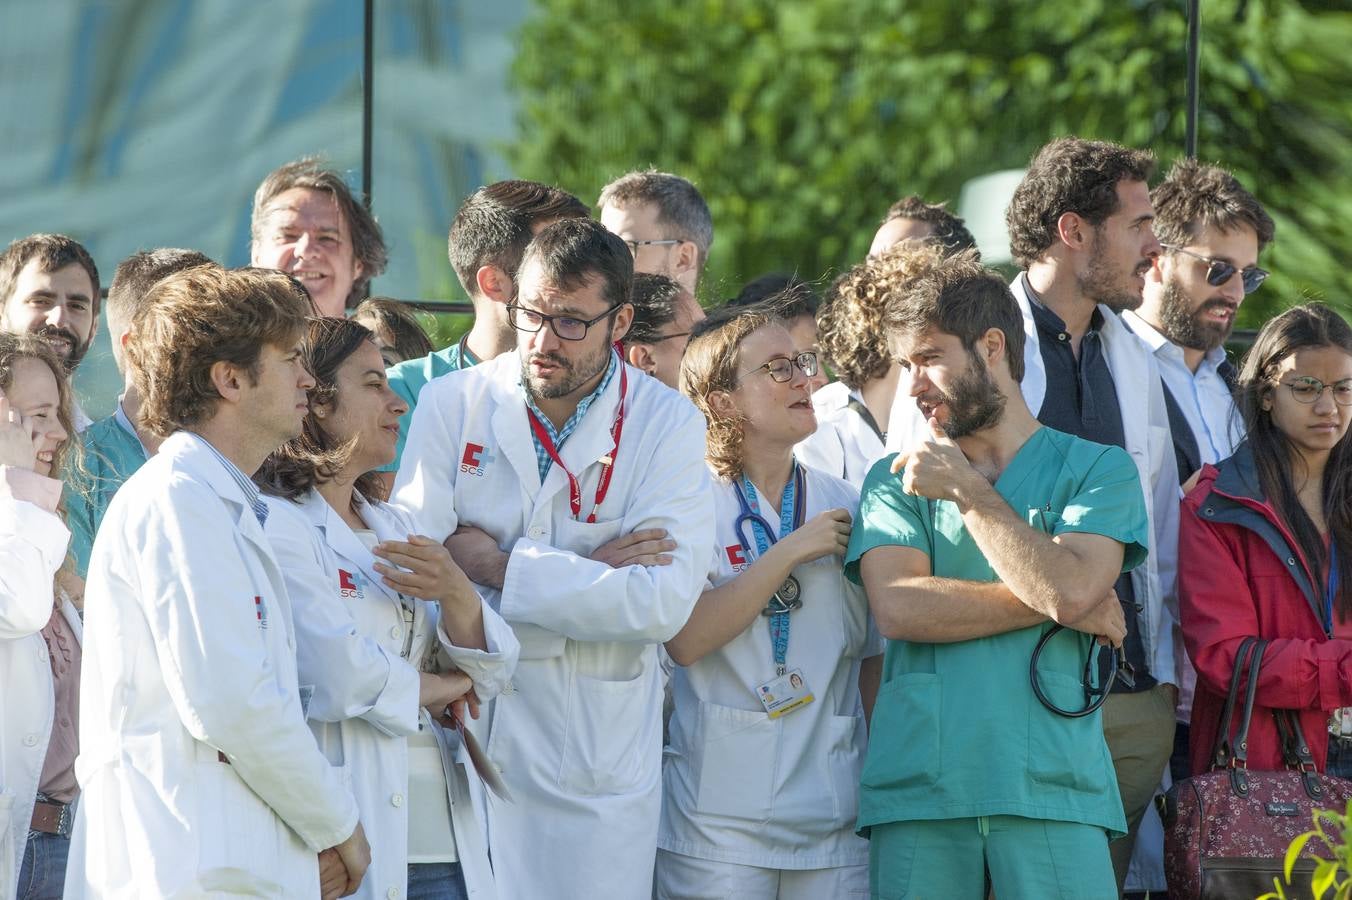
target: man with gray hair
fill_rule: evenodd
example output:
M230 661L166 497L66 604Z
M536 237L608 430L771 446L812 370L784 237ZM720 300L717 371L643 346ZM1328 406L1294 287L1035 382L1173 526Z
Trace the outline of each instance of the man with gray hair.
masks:
M385 271L387 254L381 228L365 205L356 197L338 172L324 168L316 157L304 157L281 166L266 177L255 192L251 222L251 265L281 270L303 283L320 315L340 317L360 301L370 280Z
M648 170L628 173L605 185L598 200L601 224L625 241L633 254L635 271L665 275L677 281L694 296L713 241L713 224L709 209L702 195L690 181L674 174Z

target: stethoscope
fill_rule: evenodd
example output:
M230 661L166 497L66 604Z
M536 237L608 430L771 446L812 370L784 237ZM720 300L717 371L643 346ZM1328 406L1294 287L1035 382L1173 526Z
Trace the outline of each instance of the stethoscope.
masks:
M740 476L732 480L740 511L734 525L736 536L744 552L749 553L755 544L753 531L750 542L744 529L748 523L760 527L769 544L775 543L777 531L757 512L752 509L740 482ZM794 575L789 575L781 586L772 596L762 615L769 616L788 613L802 607L801 588ZM793 530L802 526L805 515L805 479L802 465L794 464L794 490L795 504Z
M1110 648L1111 674L1102 685L1095 684L1095 672L1100 657L1098 641L1092 642L1086 656L1082 680L1085 696L1085 706L1077 710L1069 710L1059 707L1046 696L1040 684L1038 674L1038 661L1045 646L1053 636L1065 628L1057 623L1045 632L1039 640L1031 656L1029 674L1031 686L1035 696L1044 707L1056 715L1068 718L1078 718L1090 715L1099 709L1107 699L1114 683L1120 679L1129 688L1134 687L1134 671L1119 648Z

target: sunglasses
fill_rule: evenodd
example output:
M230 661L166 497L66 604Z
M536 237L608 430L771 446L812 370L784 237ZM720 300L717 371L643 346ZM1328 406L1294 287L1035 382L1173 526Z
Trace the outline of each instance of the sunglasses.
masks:
M1212 258L1172 245L1161 245L1165 250L1186 255L1207 263L1209 267L1205 277L1208 284L1214 287L1220 287L1230 280L1238 271L1241 275L1244 294L1250 294L1257 290L1271 273L1256 266L1251 266L1240 270L1230 262Z

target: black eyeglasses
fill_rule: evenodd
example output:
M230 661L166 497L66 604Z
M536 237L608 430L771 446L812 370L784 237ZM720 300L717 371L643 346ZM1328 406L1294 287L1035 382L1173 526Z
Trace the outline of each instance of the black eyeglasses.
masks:
M646 343L655 344L676 338L689 337L691 332L687 331L663 335L656 337Z
M1160 245L1166 250L1187 255L1207 263L1209 267L1206 276L1207 283L1214 287L1222 287L1237 271L1241 275L1244 294L1250 294L1258 289L1270 273L1256 266L1251 266L1240 270L1230 262L1212 258L1172 245Z
M1296 378L1286 384L1295 400L1304 404L1314 404L1326 389L1330 391L1336 404L1340 406L1352 406L1352 379L1344 379L1331 384L1326 384L1314 378L1306 376Z
M585 320L570 316L550 316L520 305L510 304L506 307L509 323L516 330L531 333L538 333L547 322L555 335L562 340L573 341L580 341L585 338L590 327L618 311L625 304L621 303L610 308L593 318Z
M678 239L631 240L627 239L622 239L627 246L631 249L631 254L636 256L640 246L667 246L680 244L682 241Z
M776 383L788 383L793 378L793 367L798 367L806 377L812 377L816 375L818 370L818 354L814 351L803 351L791 358L787 357L776 357L757 367L738 376L737 382L765 370Z

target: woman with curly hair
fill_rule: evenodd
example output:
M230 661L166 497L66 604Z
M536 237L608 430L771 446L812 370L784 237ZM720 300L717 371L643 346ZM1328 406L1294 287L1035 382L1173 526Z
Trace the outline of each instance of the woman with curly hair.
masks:
M883 311L889 298L902 291L910 280L941 258L942 247L905 242L849 270L832 284L818 316L818 344L839 380L816 391L812 397L819 427L795 449L800 462L839 477L859 488L872 464L884 456L887 426L902 375L900 365L891 358L882 324Z

